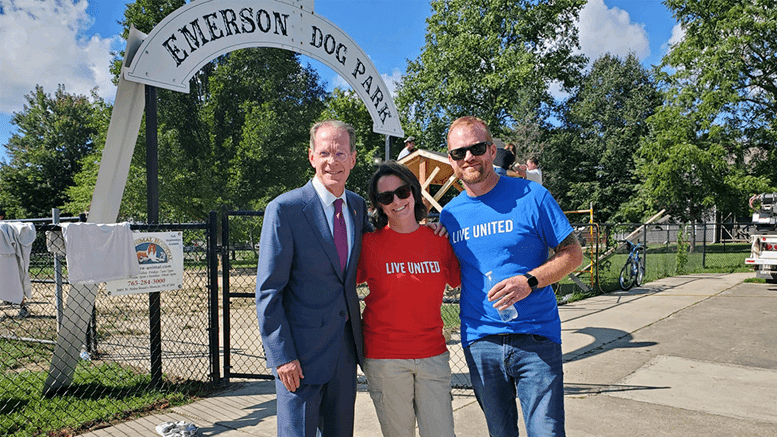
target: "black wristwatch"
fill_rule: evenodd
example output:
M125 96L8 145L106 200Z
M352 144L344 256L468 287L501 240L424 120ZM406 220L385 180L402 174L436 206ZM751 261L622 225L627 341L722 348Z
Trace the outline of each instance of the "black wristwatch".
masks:
M528 284L533 292L536 289L538 285L538 281L536 277L535 277L529 273L526 273L522 275L527 278L527 280Z

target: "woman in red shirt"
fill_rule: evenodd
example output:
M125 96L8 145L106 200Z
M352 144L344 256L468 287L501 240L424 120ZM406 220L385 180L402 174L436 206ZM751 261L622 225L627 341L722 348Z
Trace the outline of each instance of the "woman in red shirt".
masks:
M367 282L370 291L365 300L363 327L365 352L364 371L384 436L415 436L416 419L421 436L454 436L451 397L449 355L443 334L441 307L446 284L455 287L460 285L459 264L447 238L436 236L433 229L418 223L427 216L427 209L422 200L420 182L407 167L392 161L381 165L369 183L369 198L374 212L371 218L376 231L364 235L357 282Z

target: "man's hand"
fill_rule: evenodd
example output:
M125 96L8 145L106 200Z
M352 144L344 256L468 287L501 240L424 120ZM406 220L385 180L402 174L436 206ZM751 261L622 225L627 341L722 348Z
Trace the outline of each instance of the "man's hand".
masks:
M279 378L289 392L295 392L300 385L300 380L304 378L299 360L295 360L290 362L277 366L276 370Z
M498 283L489 291L487 296L489 301L497 301L492 305L499 310L504 310L519 301L527 297L532 291L525 276L521 275L517 275L506 279Z
M427 221L426 226L433 230L435 235L442 237L446 237L447 239L448 234L447 229L439 222L428 222Z

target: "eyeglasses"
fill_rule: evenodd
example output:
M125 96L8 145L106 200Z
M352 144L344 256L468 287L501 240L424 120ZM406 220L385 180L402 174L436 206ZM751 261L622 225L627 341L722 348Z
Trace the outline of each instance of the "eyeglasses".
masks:
M450 150L449 154L452 159L458 161L464 159L468 150L473 156L480 156L484 154L492 143L487 141L484 141L465 147Z
M328 151L320 151L318 152L314 152L318 157L319 159L324 160L328 159L329 157L333 157L335 161L340 161L340 162L344 161L349 157L348 153L338 151L333 154Z
M377 194L377 198L378 202L384 205L390 205L394 200L394 194L401 199L407 199L411 193L411 189L410 185L403 185L395 190L391 191L382 192Z

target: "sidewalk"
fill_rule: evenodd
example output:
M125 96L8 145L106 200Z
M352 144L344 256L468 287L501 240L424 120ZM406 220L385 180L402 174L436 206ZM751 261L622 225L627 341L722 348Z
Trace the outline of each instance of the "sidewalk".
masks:
M569 437L674 436L777 436L777 335L777 285L742 283L751 273L693 275L666 278L626 292L611 293L560 307L565 371L566 430ZM83 435L90 437L121 436L156 436L155 428L160 422L185 420L197 424L202 436L239 437L276 435L274 385L266 381L243 384L232 390L185 406ZM454 394L454 418L457 437L479 437L488 435L484 418L471 392L456 390ZM382 435L368 392L361 391L357 395L355 437L372 437Z

